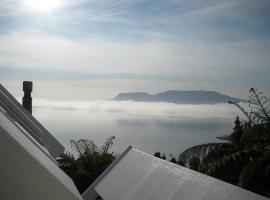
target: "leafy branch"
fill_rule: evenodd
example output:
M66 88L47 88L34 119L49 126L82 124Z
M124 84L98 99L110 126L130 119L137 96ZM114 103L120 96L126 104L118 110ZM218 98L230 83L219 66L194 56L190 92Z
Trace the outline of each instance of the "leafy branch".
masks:
M253 125L261 124L270 122L270 99L265 96L262 92L257 89L251 88L249 91L250 95L249 96L248 104L249 102L250 111L246 111L237 101L230 101L227 103L235 105L236 107L242 111L242 112L249 120Z

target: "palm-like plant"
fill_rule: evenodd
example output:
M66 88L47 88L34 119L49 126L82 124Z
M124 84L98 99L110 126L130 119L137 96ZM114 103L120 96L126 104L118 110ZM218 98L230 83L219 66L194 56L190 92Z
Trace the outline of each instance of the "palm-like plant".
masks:
M72 140L70 141L72 149L73 149L78 156L78 157L77 161L80 166L80 168L92 174L92 175L94 179L98 177L107 167L114 159L115 158L113 154L114 153L109 153L109 151L113 144L114 138L116 137L112 136L108 138L107 138L104 144L100 147L96 146L94 142L91 140L82 139L75 141L77 140Z
M77 158L76 159L69 153L62 154L57 160L59 165L73 180L78 189L81 193L87 188L88 188L91 183L112 163L115 158L114 154L109 152L113 144L115 137L111 136L112 137L107 138L103 145L99 147L91 140L84 139L74 140L70 140L71 147L75 153Z

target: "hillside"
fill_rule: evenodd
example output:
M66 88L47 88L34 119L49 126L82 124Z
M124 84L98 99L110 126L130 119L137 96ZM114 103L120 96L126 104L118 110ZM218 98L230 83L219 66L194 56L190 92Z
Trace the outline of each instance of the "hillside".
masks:
M227 103L229 100L234 101L243 101L243 100L233 97L226 95L213 91L205 91L201 90L195 91L182 91L171 90L167 91L155 94L150 94L143 92L120 93L112 100L121 101L130 100L144 102L166 102L180 104L208 104Z

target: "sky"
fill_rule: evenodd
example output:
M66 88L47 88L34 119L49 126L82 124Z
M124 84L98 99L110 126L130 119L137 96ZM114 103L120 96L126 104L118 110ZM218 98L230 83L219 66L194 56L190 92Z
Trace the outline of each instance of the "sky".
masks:
M153 93L172 89L179 90L213 90L236 97L247 98L249 88L254 87L260 89L270 95L270 0L137 0L0 0L0 82L16 96L22 96L22 80L34 80L34 91L33 96L42 99L69 100L111 99L120 92L126 92L143 91Z

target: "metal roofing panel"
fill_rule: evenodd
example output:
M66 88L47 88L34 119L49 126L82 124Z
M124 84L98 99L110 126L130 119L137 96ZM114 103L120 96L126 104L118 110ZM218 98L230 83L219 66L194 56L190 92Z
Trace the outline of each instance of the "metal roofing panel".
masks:
M238 187L224 182L197 172L158 158L132 148L128 148L120 158L116 160L114 164L83 194L84 199L88 200L88 194L98 193L104 200L185 200L244 200L266 200L266 198Z
M56 140L30 113L22 107L22 105L3 87L0 83L0 107L5 110L6 113L33 137L39 144L45 146L43 147L47 148L51 155L55 158L61 154L64 150L64 149L63 145Z
M27 134L24 133L10 117L7 113L0 109L0 170L0 199L7 199L18 200L22 199L33 200L79 200L83 199L77 190L73 182L57 165L52 157L46 154L43 147L36 143L33 138L29 138Z

